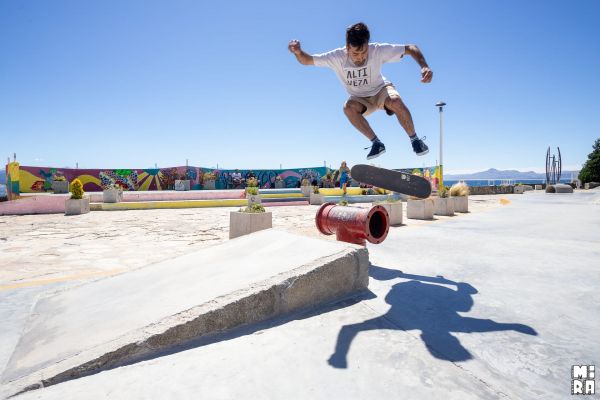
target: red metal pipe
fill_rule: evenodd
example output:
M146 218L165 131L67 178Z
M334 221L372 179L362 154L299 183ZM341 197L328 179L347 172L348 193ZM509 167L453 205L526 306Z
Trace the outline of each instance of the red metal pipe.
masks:
M387 236L389 229L389 216L385 208L381 206L375 206L369 209L343 206L339 206L334 203L325 203L320 208L316 215L315 221L319 231L326 235L331 235L335 233L337 240L365 246L367 240L371 243L377 244L383 242Z

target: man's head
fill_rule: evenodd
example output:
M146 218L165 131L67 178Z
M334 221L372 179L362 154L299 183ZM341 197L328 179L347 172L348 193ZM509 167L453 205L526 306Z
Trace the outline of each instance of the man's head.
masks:
M370 37L370 33L366 24L359 22L347 28L346 33L346 45L349 57L357 66L363 65L368 56L368 45Z

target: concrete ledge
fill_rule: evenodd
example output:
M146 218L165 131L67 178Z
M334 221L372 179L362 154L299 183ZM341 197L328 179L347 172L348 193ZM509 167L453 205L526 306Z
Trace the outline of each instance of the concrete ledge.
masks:
M128 210L153 209L165 209L188 208L219 207L229 207L246 206L249 202L244 198L242 199L226 199L204 200L192 200L154 201L132 202L133 201L117 203L92 203L90 207L92 211L105 211Z
M32 312L30 319L2 377L2 382L9 394L54 384L98 372L150 356L187 341L244 325L255 323L328 302L366 289L368 282L368 252L366 248L341 242L326 241L269 229L235 239L210 248L123 274L76 287L39 300Z

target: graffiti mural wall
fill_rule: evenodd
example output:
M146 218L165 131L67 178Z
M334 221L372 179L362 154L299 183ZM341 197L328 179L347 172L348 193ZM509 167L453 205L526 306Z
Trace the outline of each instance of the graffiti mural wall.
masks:
M439 186L442 181L441 168L437 166L432 167L412 168L406 168L398 169L396 170L411 174L421 176L427 179L430 183L433 191L437 191Z
M208 168L187 166L153 169L76 169L29 166L20 166L18 171L13 172L13 176L18 176L19 192L24 193L30 193L51 191L52 181L57 177L64 176L69 182L77 178L83 183L85 191L90 192L99 191L116 185L127 191L173 190L176 179L189 179L191 189L203 189L207 188L226 189L235 187L234 173L240 173L243 179L254 176L258 179L261 188L274 188L276 177L280 177L284 187L290 188L297 187L299 182L305 178L318 181L327 172L325 167L273 170L241 170L228 169L216 170Z

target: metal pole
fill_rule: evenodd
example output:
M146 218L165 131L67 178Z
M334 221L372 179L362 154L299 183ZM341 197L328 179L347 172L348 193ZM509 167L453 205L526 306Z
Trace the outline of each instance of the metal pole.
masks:
M436 105L439 109L440 117L440 133L439 156L439 183L438 188L443 187L443 107L447 104L440 100Z

